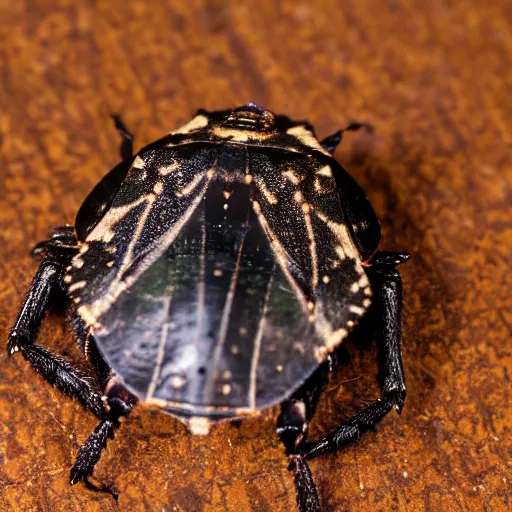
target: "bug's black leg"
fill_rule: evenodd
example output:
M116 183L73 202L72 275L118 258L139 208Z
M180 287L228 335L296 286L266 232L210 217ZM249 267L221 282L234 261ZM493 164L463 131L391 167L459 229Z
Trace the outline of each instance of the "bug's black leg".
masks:
M83 479L87 486L91 487L96 490L109 492L117 500L117 491L107 487L99 488L95 486L88 481L88 477L92 475L95 466L100 459L102 451L106 448L108 439L113 439L115 430L120 427L120 418L128 415L136 401L135 397L128 392L119 382L118 384L114 375L107 384L106 394L102 398L104 405L104 414L102 420L86 441L80 448L74 465L70 473L70 484L74 485Z
M277 432L286 449L287 454L291 460L289 469L294 471L297 504L300 512L320 512L320 504L318 495L307 460L304 456L304 448L307 436L308 423L314 413L322 390L327 379L327 375L331 367L331 361L326 361L308 381L289 399L281 404L281 413L277 422Z
M410 255L399 253L382 252L376 254L372 260L368 273L374 292L377 321L377 338L379 373L379 378L382 390L382 396L370 405L362 409L332 432L319 441L308 443L305 448L306 458L312 458L324 453L337 450L347 444L358 440L362 433L370 429L390 412L393 407L400 413L403 407L406 394L406 389L400 347L401 330L400 321L402 302L402 288L400 275L395 266L407 260Z
M373 128L370 124L366 123L362 123L352 122L346 127L323 139L320 143L325 149L331 153L333 153L342 140L343 133L347 131L355 131L364 128L371 132Z
M37 336L43 318L52 301L53 294L58 291L61 286L66 267L77 250L76 243L72 229L68 225L54 231L50 239L37 245L33 252L37 254L41 253L45 254L33 279L19 314L8 336L7 349L9 357L19 351L38 373L44 377L49 383L68 395L75 398L95 414L101 417L102 413L101 397L90 381L90 377L80 370L75 368L68 361L33 343Z
M133 137L131 133L130 133L121 119L119 115L112 115L112 119L114 120L115 126L122 138L122 141L120 147L120 154L122 159L125 160L129 158L133 155Z
M94 431L80 448L70 474L70 482L72 486L82 480L89 489L101 492L107 492L117 500L118 492L110 486L99 486L92 483L89 479L93 472L95 466L100 459L102 451L106 448L108 439L113 439L115 431L120 425L120 418L128 415L136 401L135 397L128 392L110 368L98 350L94 339L81 317L77 315L72 320L73 327L83 350L87 358L95 368L103 395L101 399L103 403L103 415L102 420Z

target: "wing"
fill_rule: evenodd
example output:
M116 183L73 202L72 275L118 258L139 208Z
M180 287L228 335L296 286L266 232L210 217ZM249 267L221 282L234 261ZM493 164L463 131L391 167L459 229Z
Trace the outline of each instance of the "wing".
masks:
M93 229L66 277L80 315L94 328L99 347L109 363L136 395L179 415L236 416L278 403L297 389L340 342L369 305L371 292L358 253L351 239L330 168L316 158L269 148L251 148L236 144L159 151L157 164L147 154L142 163L136 159L108 213Z
M150 150L136 157L108 211L87 236L78 255L74 258L65 278L70 295L78 306L79 313L89 325L96 325L99 319L111 306L124 291L129 289L143 272L158 258L173 241L198 206L214 174L216 150L202 145L190 145L185 147Z
M252 153L251 168L259 171L254 177L256 187L253 204L253 209L266 233L280 268L297 298L302 310L314 327L317 335L317 343L313 348L318 360L322 360L347 336L349 331L370 305L371 289L358 252L351 235L350 222L342 206L331 165L337 165L334 160L291 154L286 158L277 158L273 150L268 149Z

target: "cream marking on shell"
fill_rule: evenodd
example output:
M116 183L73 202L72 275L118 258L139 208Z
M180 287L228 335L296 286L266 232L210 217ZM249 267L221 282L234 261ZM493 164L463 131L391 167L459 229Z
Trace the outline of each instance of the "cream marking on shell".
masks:
M324 194L331 191L331 189L325 188L322 185L319 179L317 178L315 178L314 183L314 189L317 194Z
M226 413L232 416L233 409L229 406L196 406L196 405L183 402L179 402L152 397L149 401L145 401L147 404L156 406L162 409L171 408L175 410L182 410L198 414L213 413L217 412L222 413ZM260 414L259 411L255 411L247 407L237 407L235 410L235 414L239 416L245 416L249 415L253 417L258 414ZM183 419L178 417L178 419L188 425L187 419ZM199 416L199 417L211 422L203 416Z
M334 234L340 245L341 250L339 256L341 259L350 258L354 259L358 257L359 254L354 244L346 226L343 224L332 221L322 213L314 209L314 212L320 220L326 223L329 228ZM341 258L341 251L342 251L345 256ZM361 268L360 274L364 274L364 272ZM338 248L336 248L336 249L338 253Z
M317 150L326 155L332 158L332 156L326 149L322 147L320 143L310 130L309 130L303 125L300 125L289 128L286 132L287 134L295 137L306 146L313 149Z
M86 253L89 249L89 245L85 243L80 247L79 254L82 255Z
M301 207L304 214L304 219L308 238L309 242L309 247L312 269L312 278L311 285L313 290L317 288L318 284L318 260L315 237L310 215L310 206L306 203L302 203Z
M68 288L68 292L71 293L86 286L86 281L80 281L70 285Z
M230 191L225 191L224 190L223 195L226 200L227 201L230 197L232 194L232 192Z
M242 143L247 142L251 140L261 140L267 138L275 134L271 132L266 133L256 130L240 130L216 126L212 130L212 134L217 137L224 139L229 139L229 142Z
M137 155L134 160L132 166L133 168L141 170L144 168L145 164L144 160L139 156Z
M338 245L338 246L335 247L335 251L340 260L342 260L346 259L346 255L342 247Z
M253 176L250 174L246 174L243 180L245 184L250 185L253 180Z
M288 257L286 252L275 234L270 228L261 210L261 207L257 201L253 201L252 205L260 223L266 233L280 267L295 293L296 297L304 312L307 312L307 302L303 292L294 279L288 267Z
M299 185L303 178L297 175L293 169L288 169L288 170L281 173L283 177L295 185Z
M328 284L330 281L330 277L328 275L324 275L322 278L322 280L324 284Z
M91 313L90 309L86 306L80 306L77 311L81 318L85 321L88 326L94 326L96 323L96 317Z
M248 395L249 407L252 409L256 409L257 377L258 366L261 350L261 346L268 307L270 299L272 286L274 281L275 266L268 284L265 299L256 335L254 341L254 347L251 362L249 396Z
M293 196L295 202L299 204L302 204L304 200L302 193L300 191L296 191Z
M194 191L202 180L203 179L203 175L201 173L197 173L194 177L189 183L176 193L176 196L181 197L189 195L190 193Z
M209 121L207 117L203 115L198 115L190 121L184 125L172 132L172 134L187 134L194 131L207 127Z
M84 263L84 262L81 258L77 257L75 257L72 262L72 267L79 269L83 267Z
M365 309L358 306L352 305L350 306L349 307L349 311L359 316L363 315L365 311Z
M222 277L223 275L223 271L220 269L214 269L213 274L216 277Z
M64 278L64 282L67 284L71 283L72 281L72 276L68 275L67 274Z
M110 267L114 266L115 262L116 261L112 260L106 263L107 267Z
M351 284L350 289L351 293L357 293L359 290L359 286L358 282L356 282Z
M162 325L156 359L155 366L148 389L146 393L146 400L148 400L154 396L160 377L163 361L165 354L165 346L167 342L169 329L169 321L170 307L174 290L174 288L169 288L169 295L163 298L163 307L165 311L165 317Z
M278 203L278 199L266 186L263 180L259 177L257 177L255 181L259 189L264 197L269 203L274 205Z
M239 335L242 336L242 337L247 335L248 333L247 329L244 327L240 327L239 330Z
M364 288L369 287L369 281L367 276L366 273L363 272L358 282L359 289L360 288Z
M277 365L276 366L276 371L278 372L282 372L284 368L283 369L283 365L279 364Z
M191 202L188 209L184 213L154 245L160 249L150 252L136 270L122 282L123 275L132 263L132 255L133 249L138 240L149 213L151 206L154 201L154 196L151 195L146 198L148 204L140 219L133 237L127 249L126 255L116 274L105 295L91 304L89 312L93 317L98 318L109 309L122 292L129 288L136 282L139 277L152 263L158 259L165 250L175 239L201 201L208 187L210 179L208 179L201 191Z
M231 389L232 389L231 385L226 383L222 385L222 394L227 396L228 395L231 393Z
M368 308L371 304L371 300L367 298L362 301L362 303L363 307Z
M316 171L317 176L318 175L327 177L332 178L333 176L332 170L330 166L329 165L325 165Z
M371 296L372 294L371 288L370 287L366 287L364 290L364 294L368 296Z
M139 205L147 201L147 197L144 196L129 204L118 207L112 207L109 211L90 233L87 237L87 242L94 241L101 241L107 243L112 239L114 232L114 226L124 218L132 210Z
M158 182L154 185L153 190L153 191L156 195L160 195L162 192L164 188L164 186L162 182Z
M223 310L219 328L217 341L213 355L213 368L217 368L226 339L229 325L229 319L232 307L239 275L242 253L244 247L244 243L243 239L238 251L236 263L231 279Z
M326 342L326 346L329 351L335 348L341 341L342 340L348 336L348 332L345 328L341 328L336 330L327 338Z
M240 349L239 349L238 345L232 345L230 350L232 355L238 355L240 353Z
M176 170L180 168L180 167L179 163L175 162L173 162L173 163L167 166L163 166L159 168L159 174L163 176L165 176Z

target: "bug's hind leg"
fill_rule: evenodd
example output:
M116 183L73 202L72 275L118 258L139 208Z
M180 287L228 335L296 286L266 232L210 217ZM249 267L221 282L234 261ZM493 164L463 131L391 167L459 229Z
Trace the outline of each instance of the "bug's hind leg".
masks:
M92 484L88 481L88 477L92 475L95 465L99 462L103 449L106 448L108 439L114 439L114 430L120 426L120 418L128 415L132 408L132 403L128 400L114 396L108 396L104 395L105 409L104 417L93 432L79 449L75 462L70 473L70 484L74 485L83 479L87 485L97 490L110 492L117 500L117 492L107 487L98 487Z
M327 376L332 366L331 361L326 361L303 386L281 405L281 412L277 422L277 433L286 448L286 453L291 458L289 469L294 471L297 504L300 512L320 512L320 505L317 490L308 463L304 456L304 447L306 443L308 423L314 413L322 390L327 380Z
M407 260L409 255L400 253L380 252L373 257L368 272L372 285L377 316L377 342L379 373L379 378L382 390L382 396L371 404L361 410L321 440L309 443L305 447L306 457L311 458L327 452L334 451L350 443L358 440L362 433L369 430L389 413L393 407L400 413L403 407L406 394L406 389L400 347L401 330L400 321L402 302L402 288L400 274L396 269L397 265Z
M120 147L120 155L123 160L130 158L133 154L133 136L128 130L119 115L112 115L115 127L122 138L122 141Z
M40 243L32 250L33 254L45 254L29 288L17 318L9 334L7 344L7 352L10 356L19 351L35 370L52 385L64 393L78 400L96 415L102 417L102 404L100 395L91 383L92 378L61 357L34 343L40 328L41 323L56 294L62 290L64 273L73 256L77 251L77 244L73 229L70 225L55 229L50 239Z
M80 448L70 474L70 482L72 486L83 479L87 487L97 491L107 492L117 499L118 495L117 491L107 486L98 486L90 482L88 477L92 475L95 465L99 462L102 452L106 448L108 439L114 439L115 429L120 427L120 419L129 414L136 402L136 398L128 392L109 367L97 349L96 344L83 324L82 320L77 317L73 321L76 332L81 342L88 359L95 367L100 383L103 395L101 399L103 403L103 416L97 427Z
M324 148L332 154L340 143L342 139L344 132L349 131L356 131L362 128L364 128L372 133L373 128L370 124L365 123L352 122L344 128L323 139L320 143Z

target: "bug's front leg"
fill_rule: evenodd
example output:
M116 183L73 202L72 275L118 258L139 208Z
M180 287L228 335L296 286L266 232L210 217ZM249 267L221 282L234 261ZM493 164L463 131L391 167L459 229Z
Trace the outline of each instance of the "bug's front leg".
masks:
M133 155L133 136L128 130L126 126L119 116L114 114L112 117L116 128L122 139L120 147L120 154L122 159L125 160L129 158Z
M394 406L399 414L403 407L406 394L406 388L400 347L401 333L402 286L400 275L396 269L397 265L407 260L410 255L399 253L381 252L372 257L371 266L368 272L374 292L374 300L377 311L377 342L379 373L380 382L382 390L382 396L343 423L339 427L322 439L308 444L306 448L306 458L312 458L324 453L336 450L359 439L361 434L369 430L389 413Z
M8 336L7 349L9 357L18 351L32 365L33 369L45 378L49 383L68 395L77 399L97 416L102 417L102 405L101 398L94 387L90 382L90 377L59 356L34 343L37 337L41 323L57 291L62 288L65 269L70 263L73 256L77 251L77 243L73 228L69 225L55 229L50 239L40 243L33 249L33 254L44 254L43 258L33 279L17 318Z
M341 129L329 136L323 139L320 143L325 149L333 154L337 147L341 143L343 136L344 132L349 131L356 131L362 128L364 128L370 132L373 132L373 127L367 123L351 122L343 129Z

